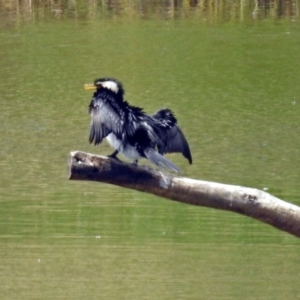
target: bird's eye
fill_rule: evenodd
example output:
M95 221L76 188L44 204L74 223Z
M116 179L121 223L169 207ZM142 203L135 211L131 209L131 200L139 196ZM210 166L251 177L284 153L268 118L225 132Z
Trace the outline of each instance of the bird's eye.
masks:
M102 87L102 83L100 82L96 82L95 85L97 89L101 88Z

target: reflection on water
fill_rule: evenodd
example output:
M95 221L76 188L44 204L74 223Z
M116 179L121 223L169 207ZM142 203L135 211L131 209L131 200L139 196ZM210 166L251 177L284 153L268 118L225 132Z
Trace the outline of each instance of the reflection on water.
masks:
M175 19L184 19L189 18L198 19L207 22L217 22L254 20L268 18L279 18L284 17L291 18L295 18L299 16L299 0L256 0L252 1L248 0L244 1L237 0L233 1L225 0L220 1L216 0L201 0L179 1L175 0L161 1L130 1L124 0L114 1L80 1L76 0L64 1L32 1L28 0L20 1L9 1L1 0L0 5L1 17L3 25L14 24L21 22L35 22L52 18L59 19L66 19L70 18L75 19L108 18L130 19L135 18L145 19L150 18Z

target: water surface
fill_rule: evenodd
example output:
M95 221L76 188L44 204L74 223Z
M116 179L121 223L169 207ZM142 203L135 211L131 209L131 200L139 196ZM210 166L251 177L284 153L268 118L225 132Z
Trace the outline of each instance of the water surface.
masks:
M182 169L187 177L264 189L282 199L300 206L299 139L299 53L300 37L298 13L287 9L281 15L275 5L268 8L258 7L256 16L252 5L232 7L225 1L223 7L205 5L172 7L159 5L130 6L124 1L121 7L100 5L97 1L90 5L74 2L67 7L51 6L1 6L2 21L0 35L1 75L0 79L1 138L0 161L0 265L1 293L5 299L96 299L100 298L113 299L299 299L299 242L297 238L254 220L236 214L177 203L133 191L102 184L67 181L67 160L68 152L78 149L107 155L112 151L107 144L95 147L88 144L89 117L86 110L92 95L83 89L84 84L102 76L113 76L123 81L127 100L151 113L162 107L169 107L174 111L191 147L194 163L191 167L182 156L173 154L167 156Z

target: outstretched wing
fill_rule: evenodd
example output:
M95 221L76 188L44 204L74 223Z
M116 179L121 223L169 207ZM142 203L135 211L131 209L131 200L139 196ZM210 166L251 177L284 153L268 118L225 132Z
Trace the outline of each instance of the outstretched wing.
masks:
M112 132L117 136L120 136L122 131L124 120L124 114L120 108L119 104L114 101L109 95L103 93L103 95L98 95L93 98L89 106L89 110L91 117L90 130L90 134L89 139L90 143L94 143L96 145L102 142L105 137Z
M192 158L189 146L187 141L180 128L176 125L172 126L174 127L168 129L167 132L167 142L165 148L165 153L179 152L183 154L184 157L188 159L189 163L192 164Z
M168 109L162 109L151 116L155 119L155 127L159 137L159 141L157 145L160 154L170 153L177 152L182 153L184 157L188 159L189 163L192 164L192 158L189 146L187 141L181 130L177 125L177 121L173 113Z

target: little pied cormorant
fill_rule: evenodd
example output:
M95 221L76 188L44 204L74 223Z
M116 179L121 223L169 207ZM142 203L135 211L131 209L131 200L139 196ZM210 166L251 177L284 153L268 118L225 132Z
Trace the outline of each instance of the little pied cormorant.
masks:
M181 130L177 125L177 121L171 110L167 109L162 109L151 115L144 113L142 108L129 105L129 103L123 99L124 94L124 90L121 83L115 79L111 78L102 78L94 81L94 84L89 84L85 85L85 89L92 89L96 90L90 103L89 108L89 112L91 116L90 132L89 141L97 145L101 143L103 138L107 138L108 143L116 150L109 156L117 159L116 156L119 152L129 159L133 159L136 164L139 158L146 158L154 164L160 167L165 167L177 172L182 172L179 168L163 156L165 153L180 152L192 165L192 158L188 144Z

